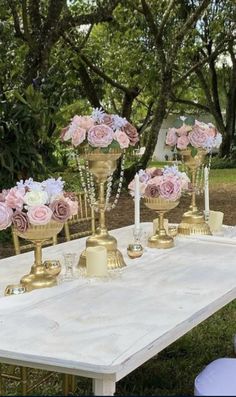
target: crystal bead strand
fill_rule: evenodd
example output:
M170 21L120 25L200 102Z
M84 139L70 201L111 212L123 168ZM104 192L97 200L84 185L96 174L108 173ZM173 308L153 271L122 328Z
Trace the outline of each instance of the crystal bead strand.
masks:
M89 186L86 182L84 178L84 169L86 174L86 180L87 178L87 171L85 167L83 168L79 160L79 159L78 155L76 158L79 171L82 188L84 191L86 195L90 206L93 205L93 204L95 200L95 194L94 189L92 192L91 190L91 186L89 182Z
M110 177L109 177L107 185L106 204L106 210L109 211L115 208L118 202L120 195L122 187L124 174L125 152L122 157L121 165L121 169L119 179L117 190L114 201L113 202L110 206L109 201L111 196L112 186L113 173Z
M93 175L91 173L89 169L88 161L86 159L85 164L86 183L87 189L89 194L88 198L90 206L93 205L96 200L95 199L95 191Z

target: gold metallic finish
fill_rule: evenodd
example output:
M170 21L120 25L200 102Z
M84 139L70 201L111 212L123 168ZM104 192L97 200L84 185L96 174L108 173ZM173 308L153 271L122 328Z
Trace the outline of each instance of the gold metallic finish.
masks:
M120 268L126 266L122 254L117 248L117 240L113 236L109 235L106 225L105 218L105 183L107 179L114 171L117 165L117 161L121 155L121 150L113 150L108 153L101 153L99 149L92 152L88 152L82 155L88 162L88 166L90 171L95 177L98 188L98 199L94 206L97 210L99 214L99 225L94 234L87 239L86 243L86 247L103 246L107 249L108 261L108 269ZM86 266L86 251L83 251L80 257L79 266Z
M55 275L49 274L42 262L42 246L44 241L52 238L60 232L63 226L63 223L52 221L45 225L30 225L26 232L20 232L15 229L15 233L20 237L31 241L34 245L34 263L29 274L22 277L20 283L29 291L40 288L44 288L53 286L57 285L57 280Z
M5 296L12 295L17 295L25 293L27 291L26 287L21 284L11 284L13 285L8 285L5 290L4 294Z
M54 276L58 276L60 274L61 270L61 265L59 260L47 260L42 264L44 264L46 271L50 274Z
M181 152L184 164L187 166L191 177L192 188L192 194L191 203L188 211L184 214L181 222L178 228L178 234L183 235L201 234L202 235L211 235L210 229L208 225L205 221L203 212L199 211L196 204L196 195L195 191L196 185L196 171L203 163L206 155L206 151L202 149L198 149L197 153L193 158L191 154L191 150L182 150Z
M131 259L135 259L141 257L143 254L143 248L141 244L139 243L132 243L134 244L129 244L127 249L127 253L128 255Z
M172 236L167 235L166 231L164 227L164 214L174 208L179 204L179 200L173 201L164 199L159 197L157 198L149 198L145 197L144 200L145 205L150 209L154 210L157 212L159 219L159 227L155 235L149 237L148 242L148 248L160 248L165 249L174 247L174 240Z

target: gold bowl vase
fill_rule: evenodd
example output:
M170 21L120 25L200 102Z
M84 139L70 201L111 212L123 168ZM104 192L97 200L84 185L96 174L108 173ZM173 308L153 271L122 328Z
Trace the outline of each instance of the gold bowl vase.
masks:
M178 227L178 234L183 235L194 235L192 234L211 235L210 229L208 225L205 221L203 212L198 210L196 203L196 173L199 167L204 163L205 157L207 153L204 149L199 149L196 155L192 158L191 150L188 149L180 151L184 164L187 166L189 174L191 178L192 188L192 192L191 203L188 211L184 213L182 220Z
M122 253L117 248L117 240L109 234L106 226L105 217L106 204L105 201L105 184L108 178L115 170L117 166L117 161L121 155L121 150L112 150L105 154L98 149L91 152L84 153L83 158L88 161L88 167L90 172L94 175L96 183L98 186L98 199L95 203L94 206L97 210L99 214L99 225L94 234L86 239L86 247L103 246L107 249L108 269L122 268L122 267L126 266ZM86 250L84 250L81 255L79 261L79 266L86 266Z
M50 274L47 270L45 266L42 261L42 246L43 242L48 240L54 237L62 230L63 224L55 221L51 221L45 225L30 225L26 232L19 232L15 227L14 231L18 236L24 239L28 240L32 242L34 246L34 264L32 265L30 273L26 275L21 278L20 283L25 287L28 292L34 289L50 287L57 285L57 279L55 274Z
M157 198L145 197L144 200L145 205L150 209L154 210L157 212L159 220L159 227L156 232L153 236L149 237L148 242L148 248L160 248L165 249L170 248L174 246L174 240L172 236L167 235L166 231L164 227L164 214L169 211L175 208L179 204L179 200L173 201L164 199L159 197Z

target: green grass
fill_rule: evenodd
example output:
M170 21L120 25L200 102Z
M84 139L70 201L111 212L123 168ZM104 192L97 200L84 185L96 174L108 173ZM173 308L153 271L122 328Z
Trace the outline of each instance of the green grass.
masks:
M211 185L215 185L224 183L227 184L236 183L236 168L232 168L234 169L214 169L210 170L209 179L209 181Z

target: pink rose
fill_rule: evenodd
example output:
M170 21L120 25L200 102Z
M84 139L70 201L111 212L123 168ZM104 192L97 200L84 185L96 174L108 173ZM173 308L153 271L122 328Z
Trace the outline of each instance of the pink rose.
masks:
M139 136L137 130L133 125L128 122L127 122L123 128L122 126L122 129L127 135L129 139L130 143L131 146L135 146L136 144L139 140Z
M5 202L6 197L9 192L9 189L3 189L1 193L0 191L0 202Z
M186 149L189 143L190 143L189 139L187 135L183 135L179 137L178 136L177 143L177 148L181 150L182 150Z
M197 148L203 148L208 138L207 130L205 129L199 128L198 126L194 126L192 131L189 134L189 138L191 145Z
M119 144L121 149L128 148L130 143L130 141L127 135L124 131L120 130L117 130L114 134L114 138Z
M74 216L78 214L79 204L78 206L78 201L76 200L71 200L70 198L66 197L65 200L69 206L70 212L70 217Z
M25 189L24 188L20 188L14 187L15 188L11 188L5 199L6 205L10 208L20 210L23 208L24 201Z
M101 121L102 123L103 124L104 124L112 128L113 122L113 120L112 115L106 114L104 114Z
M147 170L151 177L152 178L156 177L157 176L162 176L163 174L163 170L158 168L153 167L151 168L150 168Z
M66 141L72 138L73 133L79 128L80 128L80 124L79 123L80 117L76 115L72 118L71 122L68 127L64 128L61 133L61 136L60 136L63 141Z
M21 211L15 211L13 214L12 220L13 224L17 230L21 232L25 232L28 228L29 224L29 220L27 214Z
M166 144L171 146L175 146L177 142L177 137L175 128L170 128L167 133L166 140Z
M133 197L134 196L135 184L134 178L129 184L128 187L129 191L130 189L130 193ZM139 188L140 192L140 195L143 196L146 188L146 183L142 182L140 182L139 186L140 190Z
M67 133L69 129L68 125L67 127L66 127L61 130L60 137L61 141L65 141L70 139L72 137L68 134Z
M208 136L209 136L214 138L217 134L217 130L216 128L212 123L208 123Z
M85 129L86 131L88 130L95 125L94 120L93 121L92 117L88 116L76 116L76 122L80 128Z
M104 124L100 124L102 125L97 125L89 129L88 134L88 142L91 146L96 147L106 147L110 145L113 140L114 136L114 133L112 129Z
M12 217L13 213L12 209L7 207L5 203L0 202L0 230L3 230L10 226L12 222Z
M52 211L48 206L44 205L40 205L38 206L30 207L27 214L28 214L28 218L30 223L33 225L44 225L51 221L52 215Z
M186 136L188 133L189 132L192 130L192 127L188 125L185 125L185 124L179 128L175 129L175 131L178 137L180 137L184 135Z
M173 178L165 178L160 185L160 195L162 198L174 201L178 199L180 197L181 193L181 184L180 180L177 180Z
M78 127L73 133L72 136L72 142L73 146L77 147L79 145L86 139L86 129Z
M156 184L154 180L154 183L153 180L151 180L147 182L146 188L144 194L147 198L148 197L156 198L160 196L160 189L159 185Z
M58 222L62 222L62 223L69 219L71 215L70 211L70 207L69 205L65 200L65 199L54 200L50 205L50 207L52 211L52 219L53 219Z

